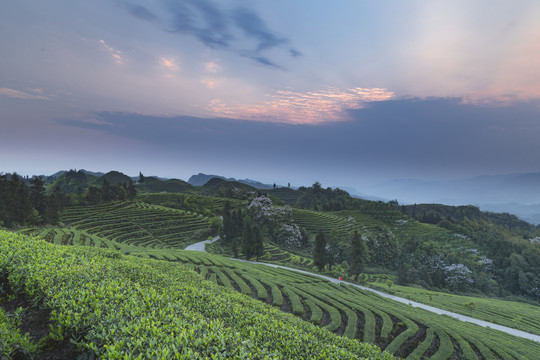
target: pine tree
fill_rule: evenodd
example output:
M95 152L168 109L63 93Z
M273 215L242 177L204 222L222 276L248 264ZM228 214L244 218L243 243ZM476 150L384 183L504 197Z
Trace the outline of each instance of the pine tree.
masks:
M31 185L30 190L30 201L33 208L36 209L42 219L46 222L48 222L46 218L45 218L48 213L48 204L47 200L45 196L45 190L43 178L42 176L33 177L30 181Z
M253 240L252 226L250 222L251 221L245 220L244 223L244 227L242 237L242 251L245 257L245 258L249 260L252 256L253 250L252 252L253 248L252 244Z
M233 238L231 242L231 247L235 258L238 258L238 238Z
M314 265L318 267L321 271L325 265L327 260L326 251L326 239L323 232L321 230L316 236L314 245L313 252Z
M262 256L263 254L264 247L262 235L260 228L256 225L255 224L253 228L254 246L254 257L255 255L257 261L259 260L259 256Z
M356 279L358 279L358 275L363 271L366 264L369 258L369 254L368 249L366 244L360 236L357 231L355 231L352 239L351 246L351 250L349 262L349 273L355 276Z

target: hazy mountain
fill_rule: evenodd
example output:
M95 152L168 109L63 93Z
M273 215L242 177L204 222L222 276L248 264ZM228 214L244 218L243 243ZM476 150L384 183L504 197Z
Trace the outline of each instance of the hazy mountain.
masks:
M389 200L384 198L376 196L370 195L360 192L354 188L350 187L342 186L338 186L339 189L346 191L353 197L366 200L377 201L382 201L386 202Z
M442 181L429 181L414 179L408 179L394 180L376 185L365 189L384 198L397 199L401 203L411 204L416 203L438 203L452 205L464 205L471 204L479 206L484 210L513 213L522 219L535 223L540 223L540 173L529 173L525 174L516 174L487 176L480 176L466 179Z
M223 176L217 175L211 175L201 173L191 176L188 181L191 185L198 186L202 186L208 182L211 178L217 178L229 181L234 181L242 183L253 187L259 189L269 189L273 188L273 185L264 184L260 182L254 180L248 179L240 179L240 180L233 178L227 178Z

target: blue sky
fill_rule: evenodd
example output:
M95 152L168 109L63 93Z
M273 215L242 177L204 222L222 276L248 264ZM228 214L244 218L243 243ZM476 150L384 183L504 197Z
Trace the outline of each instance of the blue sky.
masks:
M519 172L537 172L540 168L540 41L540 2L536 1L310 1L218 1L202 0L114 1L20 0L3 3L0 21L0 171L33 174L75 168L98 171L119 170L134 176L141 172L185 179L199 172L303 186L320 180L326 186L359 187L367 183L406 177L433 179Z

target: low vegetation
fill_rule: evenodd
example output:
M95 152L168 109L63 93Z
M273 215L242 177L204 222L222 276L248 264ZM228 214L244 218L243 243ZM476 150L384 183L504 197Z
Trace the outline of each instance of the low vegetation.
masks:
M201 281L201 277L181 264L127 257L110 250L85 247L67 247L51 244L42 240L0 231L0 268L4 289L8 286L16 296L23 296L50 309L50 337L57 342L69 337L82 353L107 358L175 358L184 359L207 358L278 358L349 359L367 357L378 359L391 358L376 347L340 337L235 292L224 290L209 282ZM27 339L20 339L15 325L0 322L7 330L9 344L24 343ZM26 346L29 352L35 351L31 346Z

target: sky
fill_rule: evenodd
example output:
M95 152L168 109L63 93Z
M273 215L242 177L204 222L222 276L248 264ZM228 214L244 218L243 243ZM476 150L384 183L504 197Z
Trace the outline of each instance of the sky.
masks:
M482 175L540 171L540 2L536 0L371 1L267 0L167 0L139 1L3 0L0 21L0 171L24 174L51 174L61 169L118 170L133 176L139 173L184 179L200 172L298 186L320 182L325 186L347 186L361 190L364 185L400 178L453 179Z

